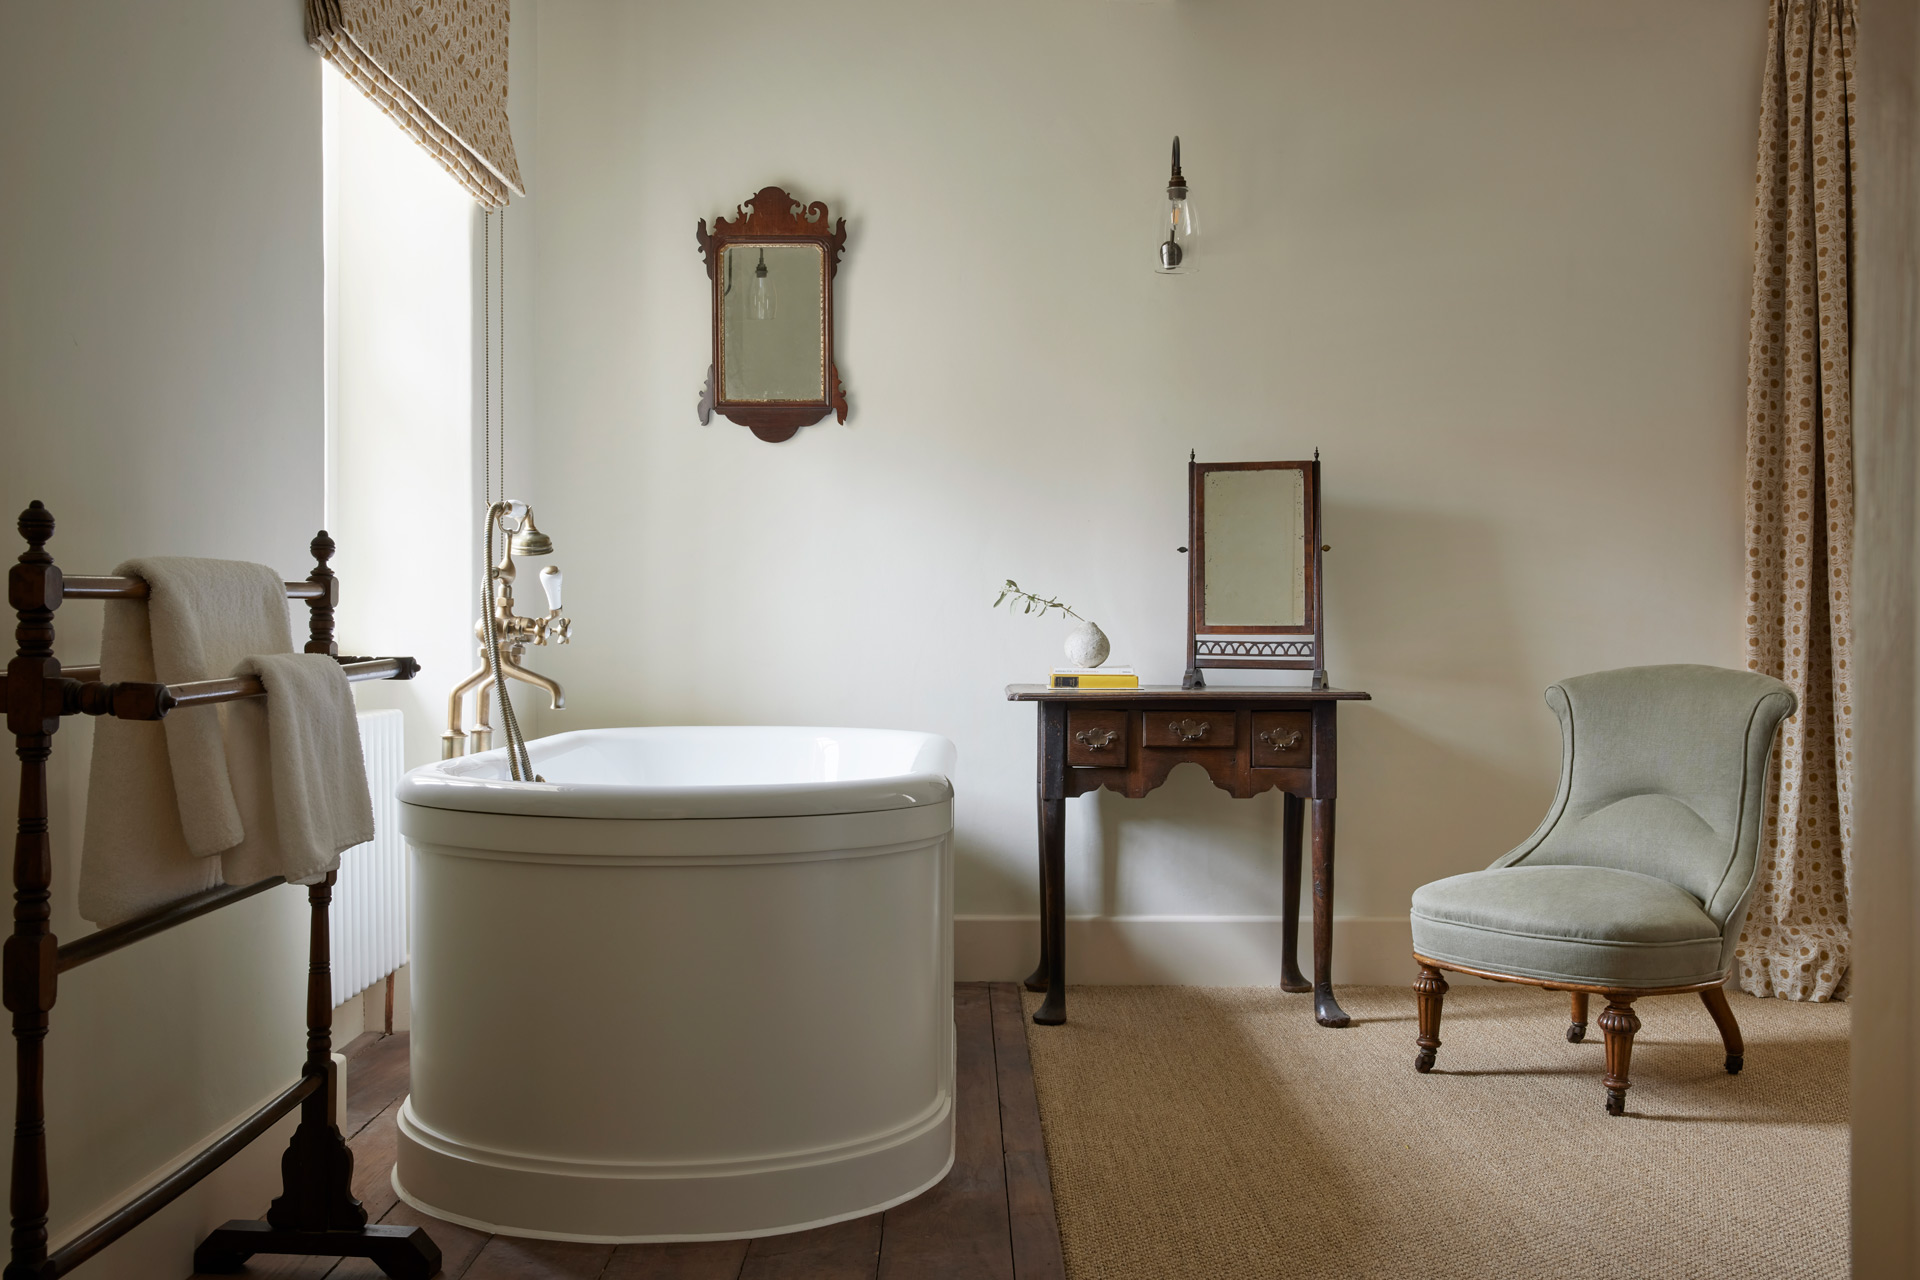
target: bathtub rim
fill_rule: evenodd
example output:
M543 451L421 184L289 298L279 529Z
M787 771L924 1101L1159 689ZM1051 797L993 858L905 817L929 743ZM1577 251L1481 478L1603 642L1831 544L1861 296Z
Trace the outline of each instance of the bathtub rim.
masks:
M913 759L941 765L874 777L808 782L650 786L634 784L517 782L505 779L462 776L449 770L472 767L476 761L506 761L505 748L418 766L404 774L395 792L403 806L511 816L659 821L828 816L917 808L952 801L955 792L949 776L957 753L953 743L945 736L924 731L805 725L664 725L656 726L613 726L569 731L532 740L527 744L537 772L543 751L596 734L693 732L705 737L758 731L826 736L883 736L922 740Z

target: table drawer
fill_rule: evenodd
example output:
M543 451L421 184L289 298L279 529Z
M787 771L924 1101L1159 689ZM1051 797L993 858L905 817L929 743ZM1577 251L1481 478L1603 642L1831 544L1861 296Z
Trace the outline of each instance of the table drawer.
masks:
M1304 768L1312 766L1312 713L1305 711L1255 712L1251 718L1253 739L1252 748L1252 765L1257 768Z
M1067 763L1074 767L1124 767L1127 761L1129 712L1119 710L1069 708L1067 720Z
M1145 712L1143 742L1149 748L1231 748L1235 743L1236 713L1231 709L1186 710L1174 709L1155 709Z

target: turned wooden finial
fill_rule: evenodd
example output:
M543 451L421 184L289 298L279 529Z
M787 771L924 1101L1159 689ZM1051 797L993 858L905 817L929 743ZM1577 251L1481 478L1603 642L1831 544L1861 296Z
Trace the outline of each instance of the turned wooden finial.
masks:
M310 611L309 639L303 651L338 656L334 636L334 608L338 600L338 585L336 576L328 563L338 548L325 529L318 531L310 543L310 551L315 558L315 566L307 580L326 587L325 595L307 601Z
M21 514L16 526L28 545L9 574L9 597L18 618L16 633L19 657L50 659L54 640L53 611L59 607L63 592L63 576L44 546L54 533L55 520L42 503L35 499ZM17 734L32 716L17 721L10 713L9 722ZM53 727L45 726L39 731L50 734Z
M48 559L43 545L54 535L55 519L39 500L33 500L18 518L17 527L20 534L29 544L29 551L21 556L22 561Z

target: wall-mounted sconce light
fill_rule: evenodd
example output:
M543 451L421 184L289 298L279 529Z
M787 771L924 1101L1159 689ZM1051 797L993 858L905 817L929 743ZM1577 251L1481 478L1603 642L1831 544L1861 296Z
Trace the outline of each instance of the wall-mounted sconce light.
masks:
M1155 271L1164 274L1181 274L1192 268L1189 259L1190 243L1195 233L1195 218L1188 185L1181 171L1180 141L1177 135L1173 140L1171 174L1166 190L1166 202L1161 221L1162 241L1158 247Z

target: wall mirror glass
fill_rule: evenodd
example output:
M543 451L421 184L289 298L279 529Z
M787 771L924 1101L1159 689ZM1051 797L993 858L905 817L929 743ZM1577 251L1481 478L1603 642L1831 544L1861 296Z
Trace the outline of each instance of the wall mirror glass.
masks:
M820 201L806 206L779 187L768 187L737 208L735 219L717 218L711 232L702 218L697 231L712 289L713 358L697 412L704 425L715 412L750 428L760 439L779 443L833 411L845 423L848 409L834 360L833 283L845 237L844 218L829 224L827 206Z
M816 245L738 243L727 245L724 252L718 398L730 402L821 401L825 396L824 285L823 251Z
M1184 687L1203 687L1202 668L1269 668L1310 670L1316 686L1325 685L1320 599L1321 553L1319 510L1319 462L1295 461L1190 464L1190 507L1188 661Z

